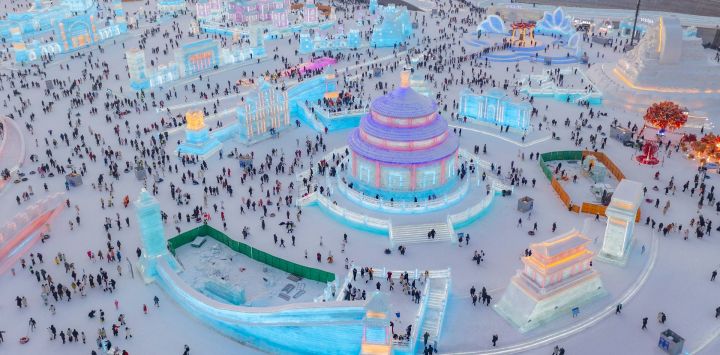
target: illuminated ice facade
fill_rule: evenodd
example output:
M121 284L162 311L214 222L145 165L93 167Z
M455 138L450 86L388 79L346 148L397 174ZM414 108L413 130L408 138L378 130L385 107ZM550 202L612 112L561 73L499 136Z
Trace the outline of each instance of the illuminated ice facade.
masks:
M198 0L196 4L196 14L197 18L201 20L215 18L219 17L223 11L224 7L224 0Z
M157 0L157 9L161 12L175 12L187 9L186 8L186 0Z
M376 291L372 296L366 307L366 312L363 321L363 332L361 348L360 354L392 354L392 344L393 346L392 329L390 326L390 314L389 307L382 293Z
M359 127L352 131L348 139L351 156L351 172L349 177L355 188L372 196L378 195L384 199L407 200L441 193L453 186L457 179L459 139L456 135L450 134L447 122L437 112L437 104L432 99L416 92L410 86L410 71L404 71L401 75L400 87L372 102L370 108L370 112L361 119Z
M514 102L506 95L504 91L493 87L484 94L475 94L466 88L461 94L459 115L480 121L522 130L527 130L530 125L530 119L532 107L529 103L521 102Z
M319 19L319 11L317 5L315 4L315 0L307 0L303 8L303 13L304 23L310 25L318 23Z
M166 259L173 270L178 271L181 269L173 257L171 257L167 248L164 233L164 229L159 202L147 190L143 189L134 204L139 223L140 228L142 251L138 266L146 282L151 282L157 275L157 265L160 259Z
M272 86L260 77L257 86L257 91L252 94L245 97L245 103L236 108L236 116L239 124L238 131L241 142L248 143L269 137L273 132L277 132L290 126L290 117L288 97L287 91L283 91L270 87Z
M642 183L630 180L624 179L616 187L605 213L607 217L607 223L605 232L603 245L599 255L601 259L624 265L627 261L633 234L635 221L636 216L643 197L643 187Z
M570 314L571 309L581 306L606 293L599 275L591 266L593 253L587 249L590 239L575 229L565 234L540 243L530 244L531 255L521 258L525 267L514 276L502 297L493 308L521 332L526 332L549 322L555 318L564 314Z
M618 62L612 73L627 84L652 90L681 90L691 93L700 93L706 90L720 90L720 66L709 59L700 38L691 36L685 36L680 21L675 17L660 17L647 31L643 38L636 47L626 53Z
M45 8L38 2L32 11L20 14L9 14L8 19L0 22L0 33L5 37L9 34L15 54L15 62L22 63L37 60L49 55L71 52L106 40L127 32L126 17L120 1L116 0L112 3L112 13L114 18L108 21L108 25L104 27L99 27L98 13L94 1L86 0L67 0L54 7Z
M285 13L285 18L287 19L291 4L289 0L235 0L229 2L228 5L229 13L232 20L237 23L250 24L254 24L260 22L265 22L273 20L274 13L279 12Z
M186 113L185 137L185 141L178 146L178 152L182 154L195 155L203 157L206 157L212 154L221 148L220 142L215 138L210 136L209 129L204 122L204 113L201 111L191 111Z
M347 35L341 34L330 36L322 36L317 33L313 39L309 33L304 32L300 34L300 39L299 52L303 54L311 53L317 51L333 50L356 49L360 46L360 34L358 30L354 29L349 31Z
M374 25L371 37L371 46L376 48L385 47L392 47L404 43L412 34L412 27L409 12L405 6L396 7L393 3L388 6L378 6L379 17L377 21Z
M566 16L564 11L560 6L551 12L547 11L544 14L542 19L536 23L535 33L546 35L554 35L564 37L568 37L573 34L575 30L572 25L572 19L570 16Z
M502 34L504 35L508 33L508 31L505 26L504 22L500 16L496 15L490 15L478 25L476 32L479 34Z
M221 48L219 42L211 39L205 39L184 44L174 53L175 61L159 66L154 69L148 69L144 53L137 49L131 49L126 52L126 57L130 78L130 86L136 90L141 90L160 86L184 77L188 77L223 66L237 63L265 56L265 49L260 45L252 47L236 45L229 48Z

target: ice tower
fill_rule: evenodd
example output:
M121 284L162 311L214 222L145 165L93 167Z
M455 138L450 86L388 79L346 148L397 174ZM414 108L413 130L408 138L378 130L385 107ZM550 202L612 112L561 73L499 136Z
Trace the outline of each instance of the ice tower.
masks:
M178 147L178 151L182 154L198 155L204 157L209 156L221 148L220 142L216 139L210 136L209 129L204 123L204 113L201 111L191 111L186 113L186 123L185 132L186 140Z
M636 215L643 197L643 185L639 182L624 179L618 185L613 194L609 205L606 210L607 222L602 249L599 254L601 260L617 263L621 265L625 264L629 255L629 249L632 239Z
M512 279L501 299L494 307L497 312L522 332L526 332L546 323L563 314L569 314L570 310L605 294L605 291L598 273L591 268L593 254L586 246L591 240L575 229L565 234L541 243L530 244L531 255L521 258L524 266Z
M158 259L162 258L166 258L173 269L178 270L179 267L175 260L170 254L167 248L164 234L164 230L159 203L146 189L142 189L137 199L134 204L139 222L143 252L141 257L137 266L143 276L146 283L152 282L156 276Z

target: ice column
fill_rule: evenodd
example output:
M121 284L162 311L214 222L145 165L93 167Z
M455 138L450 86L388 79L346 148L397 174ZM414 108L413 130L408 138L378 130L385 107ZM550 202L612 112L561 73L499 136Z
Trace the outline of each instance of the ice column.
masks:
M606 211L607 221L603 245L599 255L600 259L624 265L627 261L629 247L631 243L634 228L635 220L643 194L643 185L639 182L623 179L618 185L613 194L609 205Z

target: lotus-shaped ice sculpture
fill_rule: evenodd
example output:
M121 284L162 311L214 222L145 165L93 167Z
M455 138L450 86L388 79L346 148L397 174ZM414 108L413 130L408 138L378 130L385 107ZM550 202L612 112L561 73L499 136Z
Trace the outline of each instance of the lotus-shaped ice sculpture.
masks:
M565 35L570 34L573 30L571 23L571 18L568 16L566 16L564 11L561 7L557 7L553 12L545 12L543 17L541 21L539 21L537 28L539 32L546 31L552 33Z
M481 33L507 34L504 22L498 15L490 15L478 25L477 31L481 31Z

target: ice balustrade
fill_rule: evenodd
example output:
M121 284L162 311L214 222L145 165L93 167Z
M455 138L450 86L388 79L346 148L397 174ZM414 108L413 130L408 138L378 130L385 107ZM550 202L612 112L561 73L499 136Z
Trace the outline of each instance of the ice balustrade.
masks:
M345 222L362 227L368 230L379 232L383 234L388 234L391 228L391 221L372 217L351 211L340 206L332 202L326 197L316 192L314 194L318 205L322 206L329 212Z
M182 307L188 312L224 334L241 341L247 341L264 350L309 354L317 352L317 349L331 349L347 353L355 353L359 351L362 329L362 320L366 312L365 302L357 301L306 303L299 303L269 307L254 307L236 306L216 301L195 290L181 279L171 268L167 259L162 259L158 264L158 284Z
M428 305L430 286L430 281L426 280L421 296L421 302L419 306L418 311L412 322L413 325L409 339L406 341L393 340L393 351L397 354L416 354L416 345L417 347L419 333L422 328Z
M412 213L426 212L444 208L458 201L468 192L470 184L470 179L466 178L461 181L459 188L450 193L431 200L414 202L412 201L393 201L373 198L349 187L340 180L337 184L339 190L348 197L366 207L378 210L385 211Z

